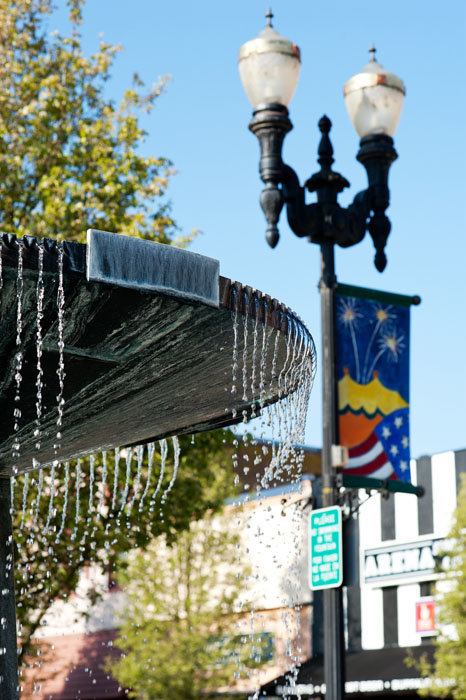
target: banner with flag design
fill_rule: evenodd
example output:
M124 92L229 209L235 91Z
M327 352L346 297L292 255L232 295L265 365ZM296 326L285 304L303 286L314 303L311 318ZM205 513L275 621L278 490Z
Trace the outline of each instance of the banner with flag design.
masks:
M348 448L349 459L343 470L343 474L381 479L392 479L410 482L409 403L409 368L410 306L415 298L340 284L336 287L336 324L339 442Z

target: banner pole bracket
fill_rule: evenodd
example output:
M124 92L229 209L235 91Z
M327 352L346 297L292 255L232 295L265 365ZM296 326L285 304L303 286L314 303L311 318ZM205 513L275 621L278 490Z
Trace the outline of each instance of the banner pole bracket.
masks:
M374 478L359 476L354 476L341 474L342 487L346 489L363 489L367 491L374 490L387 493L408 493L420 497L424 496L425 491L424 487L415 485L409 482L405 482L398 480L383 480Z

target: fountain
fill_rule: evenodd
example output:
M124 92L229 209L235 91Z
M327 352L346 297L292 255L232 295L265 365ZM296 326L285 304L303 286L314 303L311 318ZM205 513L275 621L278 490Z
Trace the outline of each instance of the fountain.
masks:
M154 441L159 439L163 451L167 437L234 425L269 411L272 422L276 419L281 444L273 453L270 471L280 469L287 460L300 461L292 446L300 442L315 368L315 353L312 338L300 319L280 302L258 291L220 276L218 261L185 250L102 231L89 230L87 245L25 236L21 240L9 234L1 234L0 277L1 368L0 487L0 687L4 700L18 699L11 509L11 491L18 476L39 469L39 496L45 467L53 472L50 507L52 513L54 475L62 464L102 450L104 481L107 449L126 448L126 493L122 508L126 506L134 445L147 445L149 459ZM141 481L142 448L137 448L136 484L128 508L147 495ZM96 513L101 511L105 492L102 488ZM174 436L175 462L180 459ZM176 463L170 489L178 468Z

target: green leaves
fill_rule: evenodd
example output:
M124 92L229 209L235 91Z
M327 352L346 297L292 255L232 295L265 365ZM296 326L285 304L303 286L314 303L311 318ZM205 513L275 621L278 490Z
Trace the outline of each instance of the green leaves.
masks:
M146 135L140 123L141 114L150 114L166 84L166 77L147 89L137 74L117 105L106 97L105 88L120 48L102 41L90 58L82 52L79 30L82 19L83 0L68 0L71 35L50 34L47 22L53 11L52 0L0 0L0 229L6 232L84 241L88 227L102 229L170 244L177 230L165 194L174 169L165 157L140 154ZM51 604L58 598L67 598L75 589L83 568L91 562L111 571L125 551L146 547L152 538L164 536L168 545L209 509L216 511L231 488L229 453L224 444L224 431L197 436L195 445L181 438L182 454L178 478L164 505L151 510L149 497L141 509L136 505L130 513L113 508L111 486L102 494L104 510L96 510L92 503L89 459L82 461L82 475L78 478L76 464L70 467L68 489L62 466L54 483L49 470L41 487L34 473L26 490L22 476L15 490L16 586L23 656L31 651L31 637L43 621ZM108 456L106 483L124 489L124 475L115 475L115 461ZM98 459L94 465L96 484L103 484L103 464ZM154 467L149 486L153 493L157 471ZM185 245L191 238L177 238L177 245ZM147 460L142 469L147 480Z
M50 605L58 598L67 598L75 589L81 572L89 563L95 563L104 571L113 571L118 563L124 566L126 561L122 556L134 549L144 550L154 538L163 536L169 545L207 511L216 512L222 507L224 498L234 493L230 454L222 441L231 437L227 430L199 435L193 445L190 437L180 437L181 459L177 478L171 491L162 499L171 481L173 469L173 456L170 450L163 478L159 483L161 471L160 451L156 451L150 474L148 467L148 455L145 451L140 473L135 460L131 461L129 470L124 456L117 462L112 451L107 453L105 467L101 456L97 456L91 468L89 458L57 469L54 482L49 468L45 471L42 485L37 472L19 478L15 488L15 513L13 526L15 534L15 576L18 616L21 626L22 653L26 655L31 652L31 638L46 617Z
M44 19L51 11L51 3L46 1L19 0L12 6L9 0L0 0L0 211L0 227L6 232L23 233L84 241L87 228L99 228L169 243L176 229L167 202L163 200L173 170L167 158L141 156L140 149L146 135L139 123L140 114L152 112L166 81L164 77L147 91L137 74L118 106L104 96L104 87L120 47L101 42L97 51L89 58L83 54L77 29L81 20L82 0L69 1L70 15L74 30L71 37L47 34Z
M466 479L463 474L457 505L445 549L441 552L443 564L439 568L439 577L436 583L435 597L437 604L437 624L439 632L435 642L436 651L433 665L429 664L423 657L417 665L411 657L407 664L416 666L422 677L431 678L433 684L420 690L419 694L424 697L434 696L462 700L466 699Z
M154 540L144 552L133 552L126 568L117 576L126 593L126 602L121 614L120 631L116 644L122 652L119 660L109 659L107 667L122 686L130 688L130 696L147 700L157 697L161 700L198 700L214 697L221 686L232 685L239 668L260 666L261 660L254 661L253 641L247 636L240 642L236 628L235 603L243 585L237 573L248 574L248 568L245 562L238 563L238 536L231 532L231 522L209 514L201 521L192 523L170 547L165 536Z

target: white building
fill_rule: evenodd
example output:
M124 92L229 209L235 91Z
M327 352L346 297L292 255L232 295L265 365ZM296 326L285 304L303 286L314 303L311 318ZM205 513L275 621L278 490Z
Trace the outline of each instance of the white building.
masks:
M354 697L412 697L425 682L413 668L408 668L405 661L410 648L417 659L422 651L432 655L432 638L436 633L434 615L435 603L432 599L433 585L438 577L435 571L436 558L449 531L458 496L461 474L466 473L466 449L412 460L412 481L426 489L422 499L412 495L397 493L385 498L378 493L368 498L364 490L359 493L361 504L356 528L357 546L359 553L359 583L344 588L346 648L346 693ZM320 596L314 595L313 628L314 658L304 663L298 675L297 686L302 698L321 697L325 692L322 665L322 614ZM280 677L262 688L266 697L282 697L290 689L285 677Z
M378 495L368 501L361 507L359 521L360 557L361 649L376 649L389 646L411 647L429 643L432 632L416 628L416 604L432 594L432 585L437 577L435 573L435 560L451 527L453 512L456 506L461 473L466 473L466 450L455 452L451 451L412 461L413 482L425 487L425 495L419 499L410 495L398 493L385 500Z

